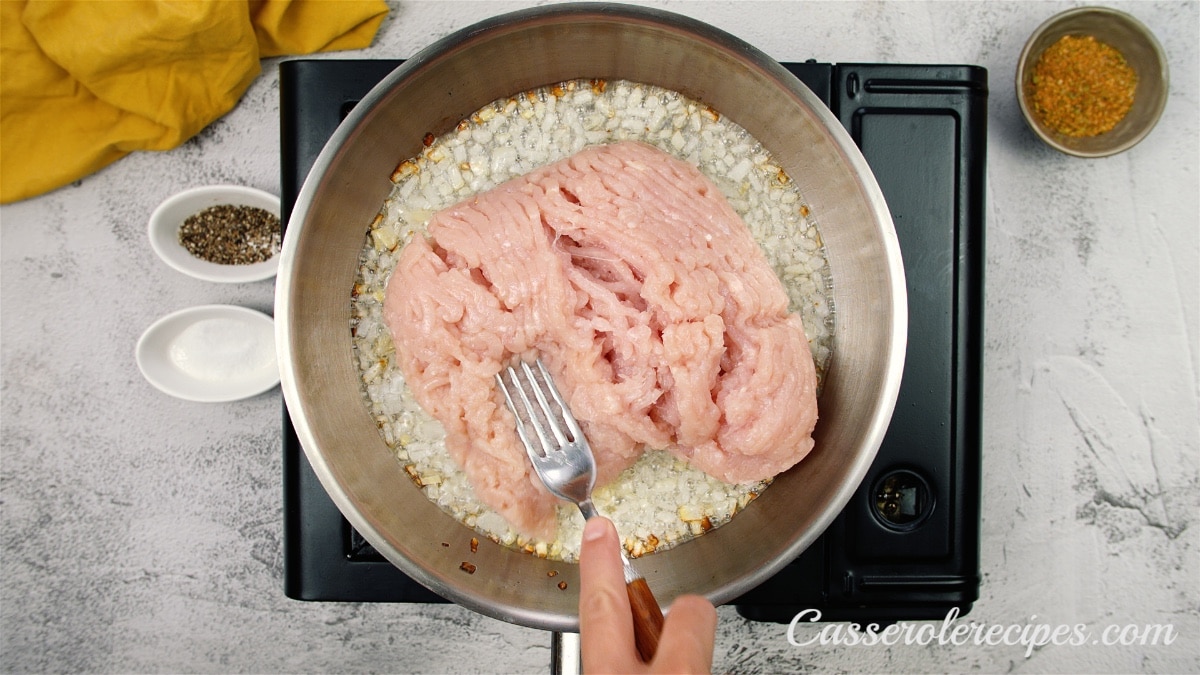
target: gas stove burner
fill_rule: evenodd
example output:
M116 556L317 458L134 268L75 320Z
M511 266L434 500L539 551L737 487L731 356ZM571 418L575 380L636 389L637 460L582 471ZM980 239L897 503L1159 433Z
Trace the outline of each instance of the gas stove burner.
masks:
M979 570L984 213L987 71L971 66L783 63L827 105L859 145L889 204L904 259L909 309L909 332L905 367L895 413L874 464L846 508L814 544L775 576L733 602L741 615L752 620L788 622L803 609L820 609L822 620L872 622L944 618L952 607L965 614L979 597ZM308 464L285 409L284 416L284 588L290 598L319 601L388 602L446 602L387 562L342 518ZM348 111L401 61L297 59L280 63L282 204L285 226L298 192L318 154Z

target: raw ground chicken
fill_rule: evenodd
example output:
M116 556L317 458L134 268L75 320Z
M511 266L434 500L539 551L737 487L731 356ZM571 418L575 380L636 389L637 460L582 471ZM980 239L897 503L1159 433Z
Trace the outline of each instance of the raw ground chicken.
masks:
M514 357L540 354L584 429L597 458L601 486L635 463L646 448L664 449L723 482L748 483L766 480L797 463L812 447L811 433L816 421L816 372L801 319L788 311L788 296L752 235L720 190L693 166L643 143L622 142L589 148L434 214L426 237L417 235L404 247L389 282L383 314L392 332L399 367L416 401L445 427L445 448L469 478L478 498L498 512L520 533L534 539L554 540L557 502L541 484L525 456L493 376Z
M400 162L392 176L393 188L366 235L350 300L353 349L365 404L384 441L425 496L455 520L498 543L556 560L574 561L578 553L583 520L574 505L559 506L557 539L537 540L518 535L498 513L481 502L466 475L447 452L444 427L420 407L399 368L391 334L383 320L385 289L403 246L426 233L432 214L592 146L628 140L641 141L697 168L718 187L750 231L788 295L790 310L801 317L817 369L818 391L830 358L835 324L831 277L816 219L797 184L767 150L741 126L707 106L668 89L630 81L571 80L492 101L428 144L417 155ZM732 484L712 477L665 450L647 450L635 464L592 494L596 508L615 522L631 557L671 548L727 522L769 486L770 480Z

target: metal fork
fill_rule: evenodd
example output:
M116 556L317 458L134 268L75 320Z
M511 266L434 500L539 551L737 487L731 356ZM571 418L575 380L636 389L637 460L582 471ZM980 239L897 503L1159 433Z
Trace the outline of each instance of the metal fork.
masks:
M532 366L523 360L496 375L496 380L509 408L517 419L517 432L538 476L552 494L575 503L585 518L589 519L598 515L591 499L596 473L595 459L587 440L539 357ZM621 553L626 584L633 614L636 644L643 661L649 662L656 651L663 621L661 609L644 579L633 567L622 548Z

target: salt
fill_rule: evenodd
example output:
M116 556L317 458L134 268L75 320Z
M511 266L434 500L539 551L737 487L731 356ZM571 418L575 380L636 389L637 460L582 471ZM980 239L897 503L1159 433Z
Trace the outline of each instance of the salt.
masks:
M171 361L186 374L199 380L210 381L222 381L249 377L277 362L272 329L268 324L251 324L231 318L213 318L198 321L182 331L170 344L168 351Z

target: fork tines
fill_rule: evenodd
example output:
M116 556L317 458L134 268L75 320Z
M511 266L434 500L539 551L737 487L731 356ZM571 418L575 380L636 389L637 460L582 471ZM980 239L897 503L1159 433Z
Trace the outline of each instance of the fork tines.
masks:
M504 395L507 405L517 419L517 431L527 450L541 456L559 449L568 443L583 439L582 431L567 407L552 378L538 357L532 366L523 359L496 375L496 381ZM532 430L538 441L534 442L528 430Z

